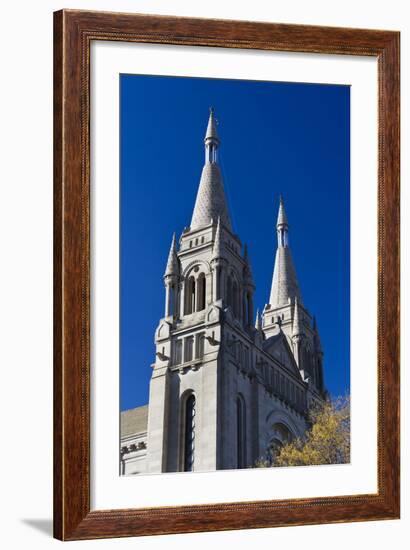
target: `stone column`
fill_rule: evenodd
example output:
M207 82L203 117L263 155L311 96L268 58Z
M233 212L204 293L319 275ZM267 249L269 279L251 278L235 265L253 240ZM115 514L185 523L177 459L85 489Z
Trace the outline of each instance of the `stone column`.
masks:
M182 281L180 285L180 298L179 302L180 306L180 317L182 317L185 313L185 281Z
M171 299L170 292L170 287L168 282L166 282L165 285L165 317L168 317L170 314L170 297Z

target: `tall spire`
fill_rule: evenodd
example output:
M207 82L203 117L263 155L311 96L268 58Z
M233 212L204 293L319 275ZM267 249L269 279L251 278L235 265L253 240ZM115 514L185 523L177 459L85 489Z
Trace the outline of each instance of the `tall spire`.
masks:
M289 246L288 231L289 227L284 206L283 198L280 197L279 209L277 223L277 231L278 245L276 255L270 298L269 302L272 308L280 307L289 304L289 301L293 302L296 297L301 304L302 302L301 295Z
M164 275L165 276L179 275L179 268L177 255L176 242L176 236L174 232L171 245L168 257L166 268Z
M216 121L213 109L211 109L209 117L207 129L204 141L205 145L205 163L202 172L191 222L191 230L196 229L209 224L213 221L216 222L219 216L221 219L221 223L231 231L231 225L220 169L217 160L217 154L220 141L217 132L216 125Z

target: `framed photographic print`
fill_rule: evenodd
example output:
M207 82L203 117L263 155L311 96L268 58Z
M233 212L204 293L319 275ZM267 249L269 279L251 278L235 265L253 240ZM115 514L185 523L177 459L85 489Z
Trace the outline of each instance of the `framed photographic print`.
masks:
M54 368L54 536L66 540L399 518L399 36L397 32L62 10L55 13L54 88L55 279Z

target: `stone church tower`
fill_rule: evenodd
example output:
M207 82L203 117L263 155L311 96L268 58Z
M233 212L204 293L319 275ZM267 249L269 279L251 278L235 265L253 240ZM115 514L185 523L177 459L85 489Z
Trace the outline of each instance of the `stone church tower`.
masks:
M323 354L316 324L303 304L289 245L289 228L282 198L280 202L277 226L278 243L269 302L254 323L253 295L255 287L247 250L233 231L218 162L219 139L214 114L211 110L205 137L205 159L190 226L185 228L178 242L173 236L164 275L165 297L164 317L160 321L155 334L156 355L151 378L148 406L123 411L121 421L121 474L190 471L206 471L252 467L257 459L295 436L302 436L306 428L306 414L310 401L324 399L326 395L323 377Z

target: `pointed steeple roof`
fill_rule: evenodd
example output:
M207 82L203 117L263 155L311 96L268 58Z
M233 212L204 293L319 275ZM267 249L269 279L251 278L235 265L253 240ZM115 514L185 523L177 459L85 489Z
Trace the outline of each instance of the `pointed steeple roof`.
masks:
M171 245L168 257L166 268L164 276L179 275L179 267L177 254L176 241L176 236L174 232Z
M278 247L276 253L273 277L269 303L274 308L283 306L294 301L296 297L301 304L302 302L301 295L294 266L290 249L288 245L288 226L284 208L283 199L280 200L277 228L278 238Z
M207 129L205 137L205 142L211 139L215 140L219 142L219 137L217 131L217 122L214 115L214 110L211 106L210 110L210 114L208 122Z
M216 154L219 143L219 139L217 135L215 118L212 110L208 122L207 132L205 137L206 161L202 171L201 177L191 222L191 230L210 224L213 219L215 223L219 216L223 225L231 231L232 228L223 185L221 172L216 159Z
M288 226L288 223L286 214L282 195L280 195L280 199L278 215L277 222L277 229L281 226Z

